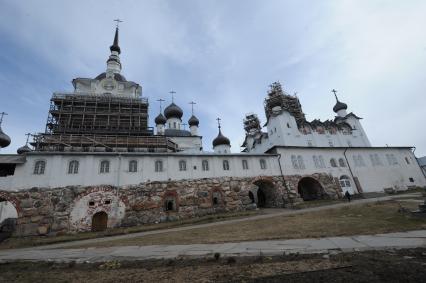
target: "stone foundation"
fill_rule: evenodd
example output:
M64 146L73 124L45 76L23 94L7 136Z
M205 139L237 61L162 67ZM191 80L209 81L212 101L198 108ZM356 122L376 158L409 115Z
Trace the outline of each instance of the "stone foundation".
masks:
M285 184L281 176L261 176L254 178L244 178L224 177L220 178L143 183L136 185L120 187L108 186L81 187L77 186L50 189L44 188L36 188L15 192L0 191L0 198L11 201L18 211L17 228L15 234L19 236L34 235L54 235L82 231L90 231L92 226L92 218L95 213L104 211L108 214L107 228L124 227L184 219L222 212L229 212L246 210L256 208L256 203L260 204L261 198L264 198L263 206L268 207L289 207L302 201L299 196L297 190L298 181L304 176L295 175L285 177ZM309 175L320 183L329 198L337 198L340 187L336 184L331 176L324 174ZM258 193L260 189L263 194L260 198ZM253 201L249 196L249 191L253 195Z

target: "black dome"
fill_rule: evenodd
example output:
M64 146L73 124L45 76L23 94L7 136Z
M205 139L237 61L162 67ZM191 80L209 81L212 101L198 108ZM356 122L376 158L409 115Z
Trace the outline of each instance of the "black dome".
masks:
M125 77L122 75L118 73L114 73L114 79L117 81L125 82L127 81ZM106 78L106 73L104 72L100 74L95 78L97 80L101 80L105 78Z
M10 145L11 141L10 137L7 135L2 131L1 126L0 128L0 147L3 148L4 148Z
M183 112L181 108L172 102L170 105L165 108L164 113L164 114L167 119L172 118L177 118L181 119L182 115L183 117Z
M22 154L33 151L31 150L32 149L28 147L28 145L25 145L21 147L19 148L18 148L17 152L18 154Z
M188 121L189 126L197 126L198 128L199 122L198 118L196 118L193 114Z
M161 125L159 124L163 125L166 124L167 121L165 117L161 112L155 119L155 124L157 125Z
M337 113L340 110L346 110L347 108L347 104L343 103L338 100L337 101L334 107L333 106L333 111Z
M230 140L222 134L220 129L219 128L219 133L217 137L213 140L213 147L215 147L219 145L229 145L230 147Z

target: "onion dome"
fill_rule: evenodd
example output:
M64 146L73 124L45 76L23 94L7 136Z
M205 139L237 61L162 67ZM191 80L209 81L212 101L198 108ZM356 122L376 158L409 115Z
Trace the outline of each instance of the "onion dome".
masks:
M193 114L188 121L189 126L197 126L198 128L199 122L198 118L196 118Z
M181 119L182 115L183 117L183 113L182 109L173 102L170 105L165 108L164 113L164 114L167 119L172 118L176 118Z
M346 110L347 108L347 104L343 103L338 100L337 99L335 106L333 107L333 111L337 113L340 110Z
M0 129L0 147L3 148L4 148L10 145L11 141L10 137L2 131L1 126Z
M29 152L31 152L32 151L30 147L27 145L25 145L23 146L19 148L18 147L17 153L19 154L23 154Z
M219 128L219 133L217 137L213 140L213 147L215 147L221 145L229 145L230 147L230 140L222 134L220 129Z
M162 125L166 124L167 121L165 116L161 113L155 118L155 124L158 125Z

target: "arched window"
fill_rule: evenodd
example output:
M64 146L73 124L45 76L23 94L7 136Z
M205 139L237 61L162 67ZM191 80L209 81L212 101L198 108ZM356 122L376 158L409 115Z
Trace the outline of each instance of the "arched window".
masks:
M330 163L331 167L337 167L337 163L335 159L333 157L331 160L330 158Z
M326 166L324 160L324 159L320 154L319 159L319 163L321 168L325 168Z
M46 162L42 160L40 160L35 162L34 171L33 173L37 175L41 175L44 174L46 165Z
M186 161L184 160L180 160L179 163L179 170L182 171L186 171Z
M347 187L351 187L351 183L349 177L345 175L344 175L340 177L340 182L339 180L340 185L342 188Z
M303 162L303 158L300 154L297 158L299 169L305 169L304 160Z
M408 157L405 157L405 160L408 166L410 163Z
M229 164L228 160L223 160L223 170L227 170L225 171L229 170Z
M103 160L102 162L101 160L100 167L100 173L109 173L110 162L107 160Z
M339 161L339 166L342 167L346 167L346 164L343 158L340 158Z
M294 169L299 169L298 160L297 162L297 157L294 155L292 155L291 158L292 164Z
M314 155L313 157L313 161L316 168L320 168L318 157Z
M137 172L137 162L136 160L133 160L129 161L129 172Z
M266 169L266 161L264 159L260 159L259 163L260 161L260 168L262 169Z
M69 162L68 173L69 174L78 174L79 164L80 163L76 160L73 160Z
M202 170L205 171L209 171L209 165L208 160L203 160L202 163Z
M247 170L248 168L248 164L247 160L242 160L242 166L243 170Z
M155 172L162 172L163 170L163 162L161 160L157 160L156 162L155 160Z

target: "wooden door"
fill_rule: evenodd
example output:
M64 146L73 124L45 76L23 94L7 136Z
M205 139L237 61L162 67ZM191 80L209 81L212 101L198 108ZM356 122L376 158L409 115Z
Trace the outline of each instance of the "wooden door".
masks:
M98 212L93 215L92 220L92 231L95 232L99 231L103 231L107 229L107 225L108 217L107 213L103 212Z

